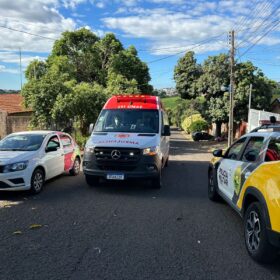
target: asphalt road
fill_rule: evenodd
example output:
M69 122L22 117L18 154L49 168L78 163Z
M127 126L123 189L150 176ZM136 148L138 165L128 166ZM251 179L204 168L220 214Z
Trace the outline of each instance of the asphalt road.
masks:
M152 190L147 183L132 182L124 184L103 184L99 188L91 189L86 185L82 174L78 177L62 176L46 184L45 190L39 195L32 197L25 193L0 193L0 279L134 279L169 279L173 280L180 279L280 279L280 260L273 265L262 266L253 262L247 255L242 234L242 220L226 203L213 203L207 199L207 160L211 157L207 153L208 145L187 142L179 132L174 132L172 136L170 166L164 170L164 187L160 190ZM42 225L36 229L28 229L33 224ZM21 230L21 234L13 233Z

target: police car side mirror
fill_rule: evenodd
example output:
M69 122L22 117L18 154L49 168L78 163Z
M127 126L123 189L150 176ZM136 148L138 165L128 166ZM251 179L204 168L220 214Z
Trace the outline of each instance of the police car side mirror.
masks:
M170 130L170 126L168 125L164 125L164 127L163 131L162 136L170 136L171 134Z
M222 149L218 149L213 151L213 156L216 157L223 157L223 150Z
M92 133L94 128L94 124L92 122L89 127L89 134L91 134Z
M244 155L245 159L249 162L253 162L256 161L257 157L255 153L256 152L250 151Z

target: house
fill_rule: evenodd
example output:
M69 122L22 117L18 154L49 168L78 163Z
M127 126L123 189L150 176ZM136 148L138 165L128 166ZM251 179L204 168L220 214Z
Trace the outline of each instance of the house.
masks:
M29 123L31 119L32 111L29 109L24 108L23 103L23 97L19 94L0 94L0 139L11 133L21 131L27 130Z

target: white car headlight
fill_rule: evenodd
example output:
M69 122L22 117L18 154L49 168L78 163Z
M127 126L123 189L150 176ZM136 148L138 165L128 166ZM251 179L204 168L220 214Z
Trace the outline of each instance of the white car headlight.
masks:
M152 146L154 147L150 147L143 149L143 155L148 155L150 156L157 155L159 152L160 151L158 146Z
M26 169L28 165L28 161L21 161L23 162L12 163L14 164L5 165L3 169L3 173L5 173L19 171Z

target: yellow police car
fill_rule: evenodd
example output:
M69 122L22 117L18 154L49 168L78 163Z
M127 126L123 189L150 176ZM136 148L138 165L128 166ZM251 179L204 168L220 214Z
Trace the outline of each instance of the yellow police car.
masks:
M215 201L222 198L244 218L244 234L246 247L250 256L256 261L264 263L270 262L276 259L279 252L280 244L280 130L277 128L254 132L243 136L224 152L216 149L213 153L214 157L210 163L208 173L208 195L210 200Z

